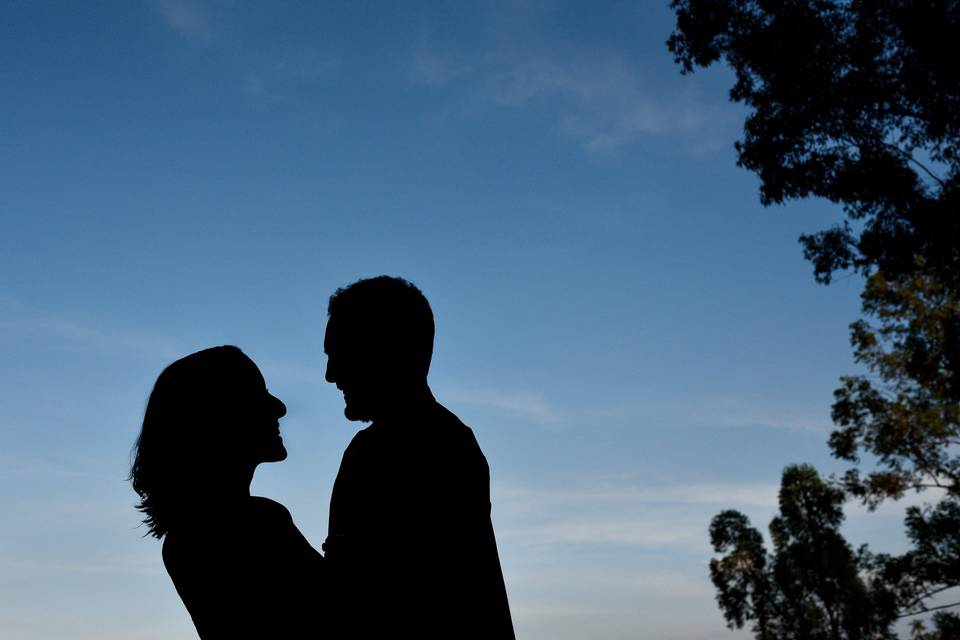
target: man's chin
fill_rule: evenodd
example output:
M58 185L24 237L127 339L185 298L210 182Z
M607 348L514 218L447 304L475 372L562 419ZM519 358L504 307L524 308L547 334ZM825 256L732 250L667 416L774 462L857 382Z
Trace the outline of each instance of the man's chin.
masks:
M351 421L359 421L368 422L372 420L368 412L362 407L358 407L352 404L347 404L344 410L344 414L347 419Z

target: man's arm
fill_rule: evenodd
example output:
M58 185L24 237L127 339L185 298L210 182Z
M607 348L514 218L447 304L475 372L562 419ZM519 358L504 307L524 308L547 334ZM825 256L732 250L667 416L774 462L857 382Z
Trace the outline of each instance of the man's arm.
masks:
M514 632L491 517L488 464L470 431L464 447L465 451L455 467L449 468L449 490L441 498L445 505L441 511L443 521L438 524L443 533L434 557L437 564L438 585L442 590L436 597L450 613L443 617L456 632L456 637L497 640L513 640Z

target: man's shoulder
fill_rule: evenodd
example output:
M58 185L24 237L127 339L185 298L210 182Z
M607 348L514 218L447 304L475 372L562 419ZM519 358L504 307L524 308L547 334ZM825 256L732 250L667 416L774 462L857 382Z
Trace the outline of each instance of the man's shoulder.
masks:
M373 429L373 425L369 425L355 433L350 442L347 446L344 453L344 457L355 455L359 452L372 446L376 446L377 436L376 430Z
M435 422L451 428L460 433L468 433L472 436L473 432L461 419L446 407L438 402L434 405L433 418Z
M465 424L453 413L442 405L437 404L435 415L430 431L433 442L433 452L449 466L453 467L459 473L465 473L471 476L477 474L486 475L488 467L486 459L480 447L473 430Z
M351 447L362 446L370 440L372 436L375 436L375 430L373 431L373 425L369 424L364 428L355 433L348 446L348 450Z
M456 415L444 406L437 403L434 415L434 426L438 428L438 431L452 441L461 444L461 445L482 455L473 430L468 426Z
M431 409L409 424L388 426L373 424L357 432L346 449L343 458L345 463L352 464L376 458L392 456L398 454L420 458L434 458L438 456L452 462L486 465L486 461L473 431L458 416L437 402Z

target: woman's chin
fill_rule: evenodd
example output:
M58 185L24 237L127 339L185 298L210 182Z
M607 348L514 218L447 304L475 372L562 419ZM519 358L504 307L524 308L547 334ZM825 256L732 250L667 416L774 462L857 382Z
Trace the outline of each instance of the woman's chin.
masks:
M265 450L263 454L263 462L277 462L285 460L288 455L287 451L281 440L277 437L277 442Z

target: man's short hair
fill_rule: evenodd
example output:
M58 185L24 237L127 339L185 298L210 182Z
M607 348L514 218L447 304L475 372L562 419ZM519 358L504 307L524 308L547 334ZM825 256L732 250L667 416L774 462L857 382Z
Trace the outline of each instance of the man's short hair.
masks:
M337 318L344 330L354 336L362 338L368 347L387 351L391 355L408 358L422 369L424 376L428 372L432 355L435 330L433 313L428 301L420 289L404 278L382 275L359 280L345 287L337 289L329 299L328 316Z

